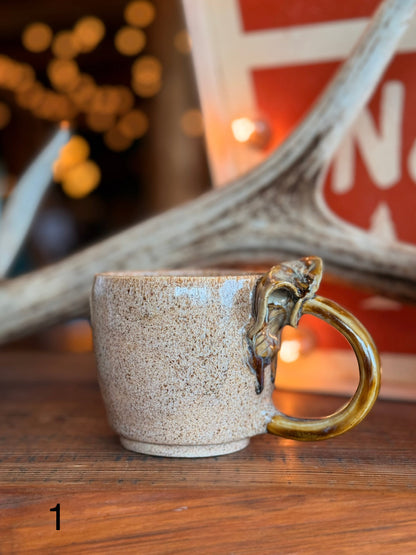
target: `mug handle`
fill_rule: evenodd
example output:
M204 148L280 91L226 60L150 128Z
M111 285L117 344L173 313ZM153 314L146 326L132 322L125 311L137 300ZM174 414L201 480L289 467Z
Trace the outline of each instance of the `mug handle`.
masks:
M350 313L335 302L322 297L317 296L305 300L302 306L302 314L311 314L323 320L331 325L347 338L354 351L358 362L360 378L359 384L354 395L346 405L334 413L326 417L315 419L308 419L292 417L278 412L267 425L267 430L272 433L286 438L306 441L327 439L344 433L362 421L371 409L377 397L381 380L381 373L379 356L374 343L370 335L363 325Z

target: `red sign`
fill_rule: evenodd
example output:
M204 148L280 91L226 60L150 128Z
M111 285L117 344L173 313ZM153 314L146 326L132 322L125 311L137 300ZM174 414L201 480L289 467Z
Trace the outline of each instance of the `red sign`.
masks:
M244 31L248 32L299 25L343 20L370 16L380 3L380 0L350 0L342 2L336 2L332 0L239 0Z
M389 66L370 102L360 115L336 156L325 182L324 197L331 210L339 217L353 224L373 232L386 240L396 239L416 245L416 43L415 49L409 48L397 54ZM270 149L277 147L297 125L329 82L342 60L319 59L320 49L314 61L285 63L277 67L261 67L252 69L252 78L259 111L271 125L273 137ZM245 32L254 33L282 28L285 32L295 27L298 34L305 30L305 41L311 38L311 29L319 42L319 29L338 22L340 40L350 24L370 16L379 3L379 0L351 0L347 2L334 2L330 0L290 0L239 0L243 28ZM414 335L416 312L414 307L402 307L387 301L371 301L371 295L351 289L326 285L325 293L349 308L366 324L375 338L381 350L416 353ZM338 346L332 340L327 346Z

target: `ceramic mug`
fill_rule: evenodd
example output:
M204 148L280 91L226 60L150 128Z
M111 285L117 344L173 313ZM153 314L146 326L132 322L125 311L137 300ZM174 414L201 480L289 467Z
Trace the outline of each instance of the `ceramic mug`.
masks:
M376 399L380 384L380 365L376 348L369 334L356 318L332 301L316 296L322 272L322 261L315 256L278 265L262 276L248 273L196 271L102 273L95 276L91 299L91 316L99 382L110 423L127 449L151 455L186 457L214 456L233 452L248 446L250 437L267 431L283 437L302 440L319 440L341 434L359 423L368 413ZM282 414L273 405L274 378L282 328L286 325L296 326L301 316L308 312L328 322L348 339L357 356L360 378L357 391L347 405L332 415L319 419L299 419Z

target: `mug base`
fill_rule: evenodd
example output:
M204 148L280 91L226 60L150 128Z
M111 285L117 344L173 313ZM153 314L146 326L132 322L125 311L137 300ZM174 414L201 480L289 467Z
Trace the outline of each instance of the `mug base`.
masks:
M198 445L171 445L150 443L133 440L120 436L120 441L123 447L129 450L148 455L168 457L196 458L203 457L209 457L229 454L243 449L248 446L250 439L248 438L220 444Z

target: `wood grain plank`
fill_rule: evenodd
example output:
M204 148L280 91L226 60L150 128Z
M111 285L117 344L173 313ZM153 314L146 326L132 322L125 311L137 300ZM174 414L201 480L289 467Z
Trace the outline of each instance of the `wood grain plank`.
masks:
M116 436L108 426L95 375L95 365L92 355L49 355L32 353L30 357L21 355L7 359L11 355L0 356L1 379L0 398L0 485L15 484L89 484L97 486L108 484L126 488L139 484L167 488L180 484L184 487L224 487L230 485L252 487L271 484L282 486L294 484L304 487L322 487L403 491L416 490L416 459L414 419L416 412L415 404L378 401L371 415L359 427L345 435L327 442L300 443L268 435L253 438L248 448L232 455L202 459L169 459L145 456L127 451L121 447ZM314 416L334 411L345 399L330 396L304 395L278 392L275 399L282 410L291 414Z
M118 492L83 492L80 488L72 493L65 491L30 489L24 493L0 490L2 515L0 529L3 553L48 553L59 548L59 553L116 553L121 552L146 553L319 553L376 553L412 553L416 548L416 517L414 497L405 494L344 491L332 493L318 489L306 490L297 487L245 489L225 488L221 491L198 488L157 490L147 487ZM56 532L53 513L48 510L58 502L61 506L61 530Z
M265 435L254 438L247 449L231 455L201 459L171 459L143 456L124 450L108 425L96 380L94 359L91 355L0 352L0 553L148 553L152 554L193 553L283 554L288 553L416 553L416 493L415 404L382 401L377 403L370 417L353 431L332 441L306 444ZM342 400L336 397L279 393L275 396L282 409L294 414L314 416L336 408ZM55 513L49 511L58 503L61 508L61 531L55 530Z

